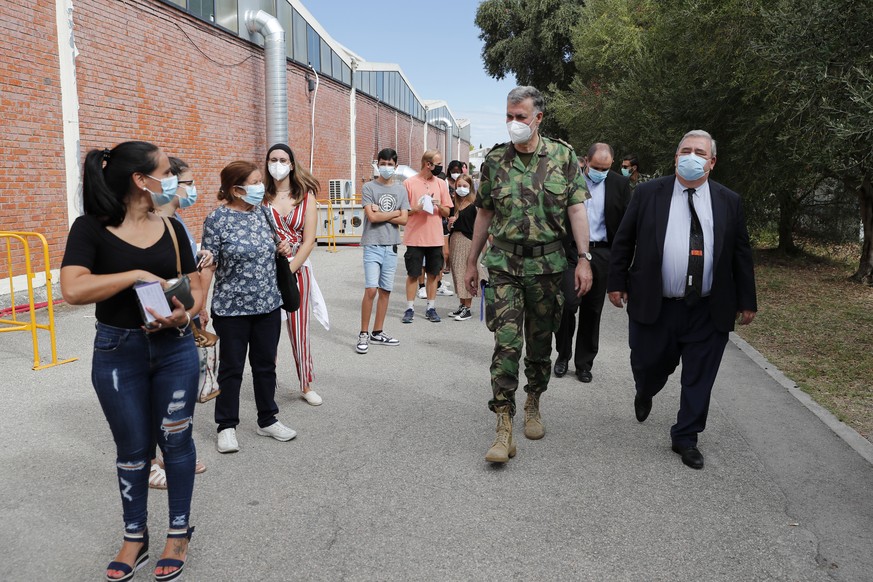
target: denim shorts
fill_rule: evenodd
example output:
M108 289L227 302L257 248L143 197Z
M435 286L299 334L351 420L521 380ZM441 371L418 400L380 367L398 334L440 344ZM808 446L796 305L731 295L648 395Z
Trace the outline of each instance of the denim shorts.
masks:
M388 292L392 291L396 270L397 258L396 245L363 245L363 260L365 279L365 288L380 288Z

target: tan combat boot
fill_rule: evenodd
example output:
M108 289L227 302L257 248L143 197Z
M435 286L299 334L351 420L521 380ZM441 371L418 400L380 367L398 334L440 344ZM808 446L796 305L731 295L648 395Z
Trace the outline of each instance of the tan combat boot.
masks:
M528 393L526 402L524 408L524 434L528 439L535 440L543 438L545 433L544 426L542 422L539 410L539 403L540 393Z
M486 461L494 463L506 463L508 460L516 455L516 448L512 438L512 419L510 413L510 407L508 405L495 408L497 419L496 439L486 454Z

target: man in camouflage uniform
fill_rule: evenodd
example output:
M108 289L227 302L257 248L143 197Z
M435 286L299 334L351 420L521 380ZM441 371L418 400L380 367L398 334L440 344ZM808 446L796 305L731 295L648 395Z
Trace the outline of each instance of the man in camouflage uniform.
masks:
M516 87L507 97L507 124L512 143L497 145L486 156L481 169L481 180L476 202L478 209L473 238L464 281L474 296L478 291L477 260L488 236L493 235L492 244L484 259L489 275L489 287L485 288L486 324L496 337L491 369L492 396L488 407L498 415L497 437L486 455L486 461L504 463L517 452L512 439L512 418L515 413L515 397L522 346L526 341L525 374L527 378L524 433L528 439L540 439L545 435L539 409L540 395L546 390L550 376L552 335L560 324L563 301L561 290L562 272L568 267L561 241L569 220L580 256L587 256L589 230L584 202L588 197L585 181L578 170L577 157L569 145L542 137L538 130L543 118L543 97L535 87ZM592 274L588 260L580 260L575 273L577 292L584 295L591 286Z

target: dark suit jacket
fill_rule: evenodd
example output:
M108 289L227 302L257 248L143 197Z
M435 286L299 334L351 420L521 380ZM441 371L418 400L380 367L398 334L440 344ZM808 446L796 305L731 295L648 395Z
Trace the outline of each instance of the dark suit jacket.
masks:
M675 176L671 175L638 185L611 246L611 257L607 288L608 292L628 292L628 316L642 324L652 324L657 320L662 302L662 281L661 270L664 245ZM757 311L756 295L752 254L740 196L722 185L710 180L709 185L712 205L714 242L713 253L713 277L709 304L714 324L719 331L728 332L733 330L737 311L744 310Z
M628 206L631 196L630 179L610 169L605 180L604 201L604 220L607 233L607 241L611 242L614 240L623 216ZM571 230L568 226L568 234L565 245L568 251L572 248L572 251L576 257L575 244Z

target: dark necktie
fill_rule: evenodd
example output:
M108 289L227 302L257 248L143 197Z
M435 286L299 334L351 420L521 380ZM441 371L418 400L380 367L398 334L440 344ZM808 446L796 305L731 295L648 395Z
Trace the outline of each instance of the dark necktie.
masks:
M702 289L704 266L704 239L701 224L693 203L694 187L687 190L691 221L689 245L689 255L685 293L685 300L688 305L692 306L696 304L702 295Z

